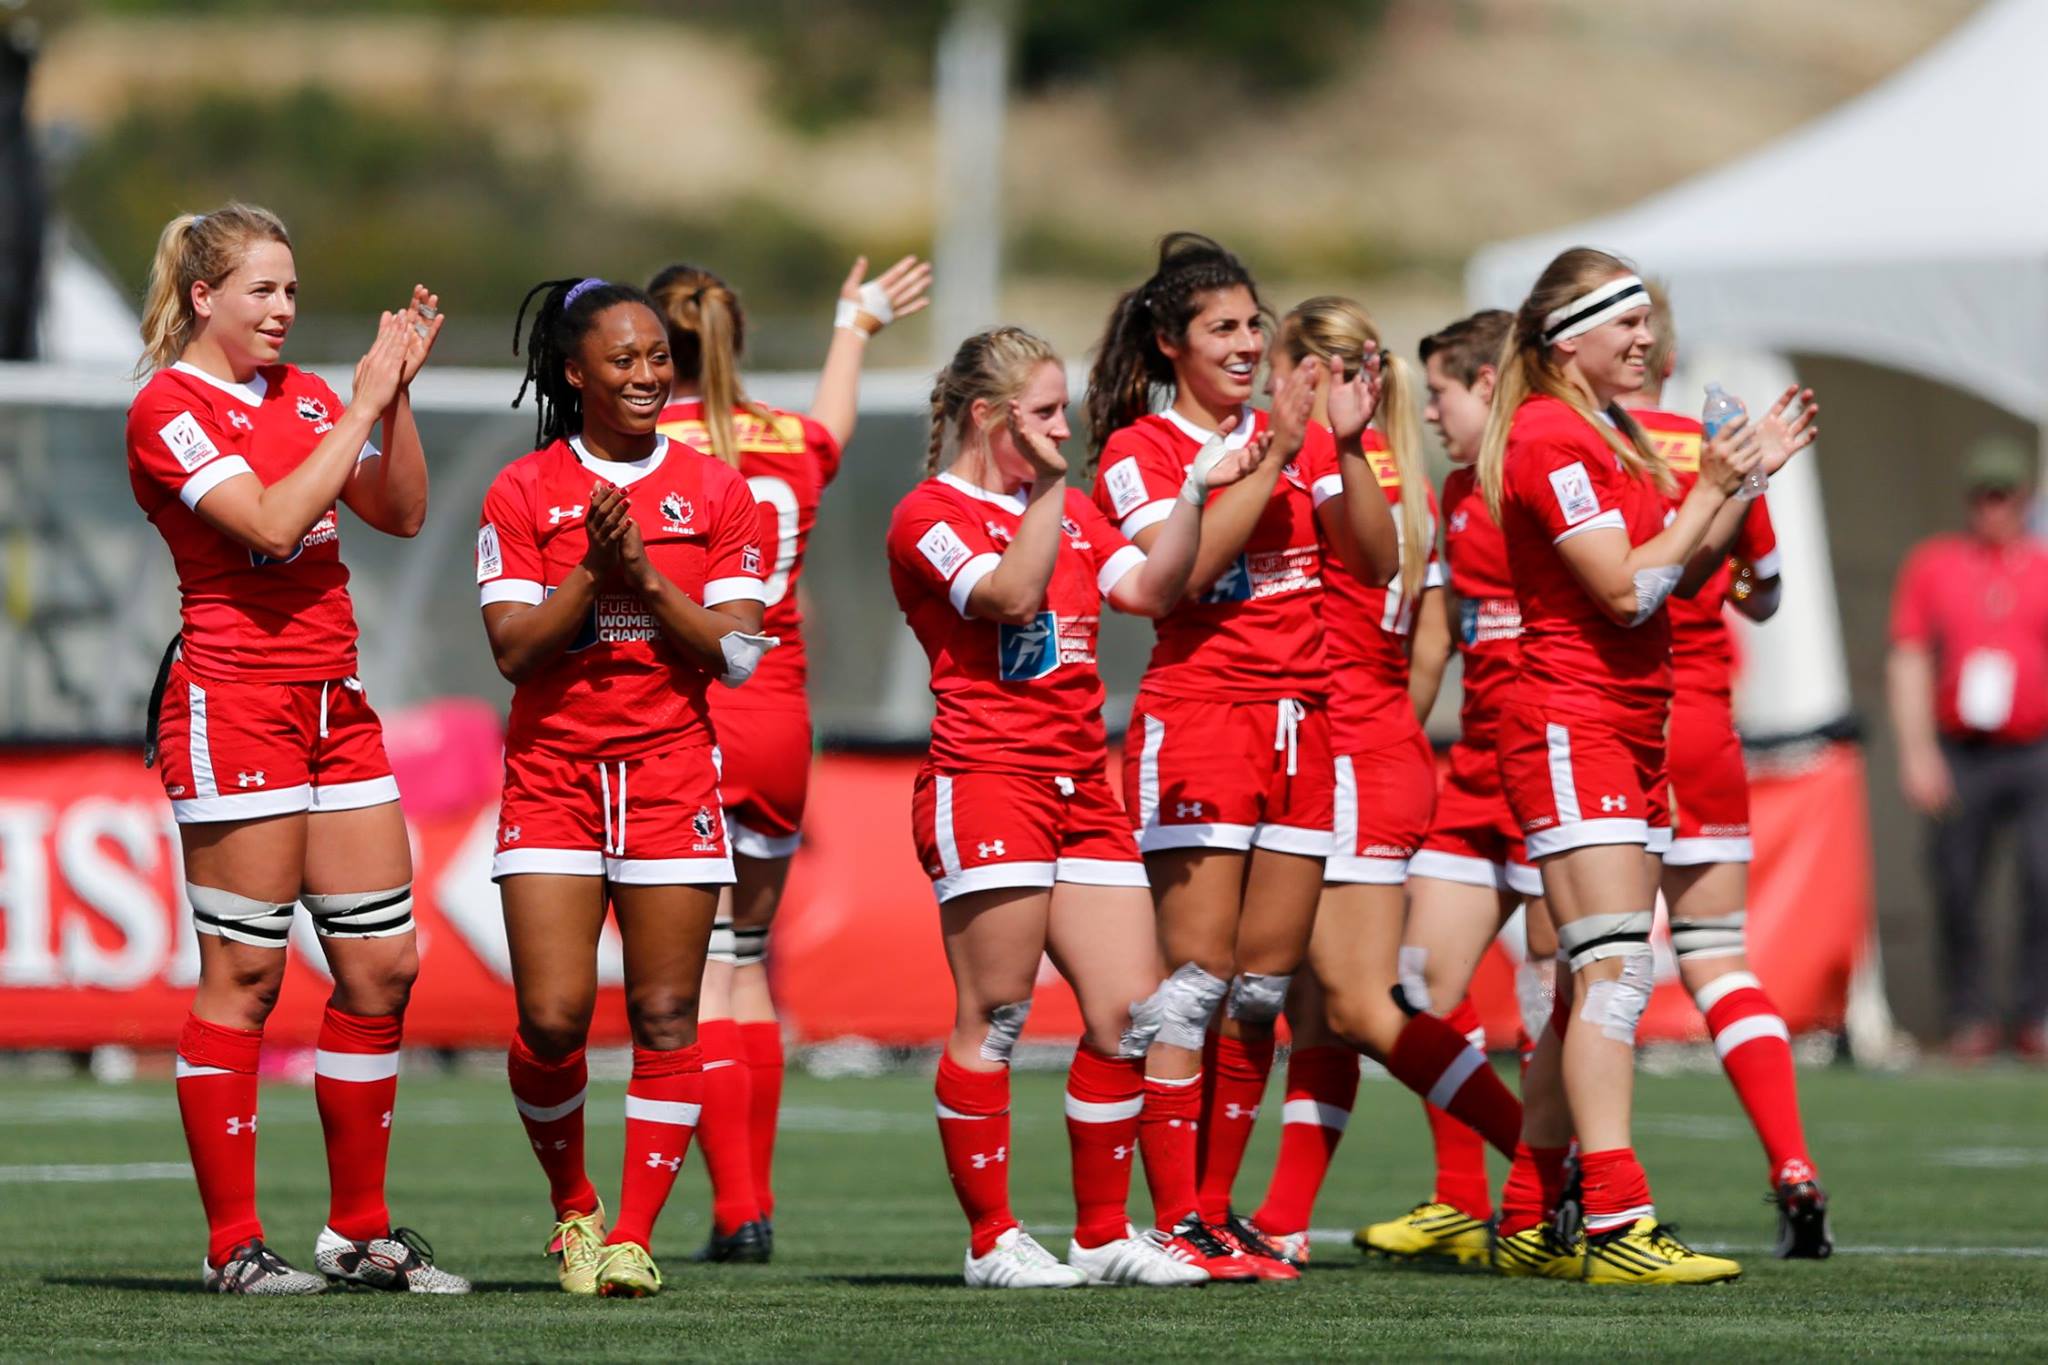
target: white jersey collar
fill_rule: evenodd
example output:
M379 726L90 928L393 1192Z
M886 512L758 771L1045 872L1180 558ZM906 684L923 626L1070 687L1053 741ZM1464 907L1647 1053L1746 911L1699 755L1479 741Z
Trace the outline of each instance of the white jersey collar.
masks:
M1014 492L994 492L973 484L946 470L936 475L937 480L974 498L1000 506L1015 514L1021 515L1027 506L1025 500Z
M260 406L267 392L267 380L259 370L247 385L221 379L180 359L169 368L198 379L249 406Z
M1199 445L1205 444L1217 434L1194 423L1169 405L1157 414ZM1256 410L1246 405L1241 407L1237 425L1224 440L1225 448L1235 450L1243 447L1250 439L1256 427Z
M579 435L568 437L568 442L580 463L588 470L616 485L623 486L633 483L648 475L662 464L669 446L669 439L665 436L658 436L654 447L648 456L634 461L622 461L608 460L592 455L583 444Z

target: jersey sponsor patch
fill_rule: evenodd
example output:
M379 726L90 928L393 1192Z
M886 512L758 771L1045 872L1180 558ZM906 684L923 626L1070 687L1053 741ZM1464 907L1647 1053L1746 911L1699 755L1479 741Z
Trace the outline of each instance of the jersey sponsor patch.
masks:
M187 473L194 472L221 453L190 411L184 411L160 428L158 433L168 449Z
M1561 513L1567 526L1575 525L1596 515L1600 510L1599 500L1591 481L1590 476L1583 463L1575 461L1571 464L1550 472L1548 476Z
M999 629L999 677L1006 682L1029 681L1046 676L1056 669L1060 661L1057 618L1051 610L1038 612L1029 622L1018 624L1002 624Z
M971 551L949 524L942 521L931 526L917 542L917 547L943 580L950 582L959 569L971 558Z
M497 532L494 524L487 522L480 527L477 538L476 557L477 583L482 584L500 576L503 570L502 556Z
M1151 500L1134 457L1126 457L1109 466L1104 472L1104 484L1109 493L1116 516L1122 518Z

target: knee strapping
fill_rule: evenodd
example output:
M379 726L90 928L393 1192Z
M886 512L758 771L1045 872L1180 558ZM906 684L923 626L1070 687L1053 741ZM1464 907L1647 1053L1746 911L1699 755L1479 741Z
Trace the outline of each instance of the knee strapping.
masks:
M1519 964L1516 971L1516 992L1523 1030L1531 1041L1540 1039L1551 1018L1555 1003L1555 978L1554 959L1535 959Z
M1572 970L1577 972L1589 964L1609 957L1626 956L1646 950L1654 916L1650 910L1620 914L1593 915L1557 926L1561 951L1568 956Z
M1144 1057L1157 1037L1164 1018L1164 1009L1159 993L1156 989L1152 994L1132 1002L1129 1008L1129 1024L1121 1034L1117 1050L1118 1057L1127 1059Z
M1157 1041L1188 1050L1201 1051L1209 1024L1230 988L1227 983L1193 963L1186 963L1175 970L1160 986L1154 997L1159 1004L1160 1020L1157 1031Z
M408 882L399 887L376 891L326 894L305 894L300 898L312 917L316 933L327 938L369 939L395 936L413 929L412 903L412 884Z
M1633 1046L1638 1024L1648 1004L1654 982L1653 955L1646 946L1623 957L1623 972L1619 978L1592 982L1586 986L1579 1017L1582 1021L1599 1028L1607 1038Z
M192 907L196 931L252 946L281 949L286 948L294 911L293 902L275 903L242 896L225 890L187 883L187 898Z
M1746 911L1739 910L1729 915L1709 918L1672 919L1670 926L1672 946L1676 957L1682 960L1697 960L1739 955L1745 951L1745 933Z
M1428 952L1425 947L1404 945L1399 948L1397 956L1397 1000L1410 1016L1431 1010L1431 1000L1425 974Z
M988 1012L988 1030L978 1052L982 1059L995 1063L1008 1064L1032 1007L1030 1000L992 1007Z
M735 966L760 965L765 959L768 926L736 928L730 920L715 922L707 950L707 959Z
M1292 974L1238 973L1229 986L1227 1009L1228 1017L1248 1023L1269 1024L1277 1018L1283 1009Z

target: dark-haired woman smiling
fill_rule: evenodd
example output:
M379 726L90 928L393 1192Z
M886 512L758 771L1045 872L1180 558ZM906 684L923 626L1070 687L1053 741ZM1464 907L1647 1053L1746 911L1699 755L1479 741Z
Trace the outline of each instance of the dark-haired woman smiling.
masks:
M514 685L494 878L501 890L519 1017L508 1064L515 1102L551 1185L564 1290L638 1297L658 1291L662 1280L648 1251L653 1225L678 1173L702 1103L695 1006L719 887L733 882L705 692L712 680L742 684L772 641L762 638L762 555L755 501L737 471L670 442L655 429L675 375L664 324L644 292L596 279L545 283L529 340L526 382L538 396L537 450L506 467L485 496L476 563L484 620L498 668ZM621 926L633 1051L620 1208L610 1234L583 1165L584 1045L595 1000L597 944L609 901Z

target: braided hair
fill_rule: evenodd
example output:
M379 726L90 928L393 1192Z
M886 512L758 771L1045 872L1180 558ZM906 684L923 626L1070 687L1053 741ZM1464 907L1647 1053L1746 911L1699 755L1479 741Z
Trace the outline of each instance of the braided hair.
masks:
M530 330L526 331L526 366L520 388L511 405L516 409L530 387L536 395L536 449L580 432L582 425L581 392L567 380L564 367L601 313L620 303L634 303L646 307L659 319L660 312L645 293L632 285L580 277L540 282L526 293L515 320L513 354L518 357L528 306L540 295Z
M1150 279L1119 297L1097 348L1083 404L1093 457L1097 459L1110 435L1152 411L1154 390L1174 388L1173 364L1157 345L1158 337L1180 338L1200 311L1206 294L1234 287L1244 287L1264 315L1253 278L1240 259L1212 239L1194 232L1173 232L1161 239L1156 268Z
M1059 364L1059 356L1047 341L1018 326L997 326L972 335L961 343L949 364L936 375L930 397L930 428L924 471L928 477L937 473L971 436L971 411L974 401L985 400L991 409L987 427L979 434L983 438L1007 421L1009 404L1017 399L1041 364Z

